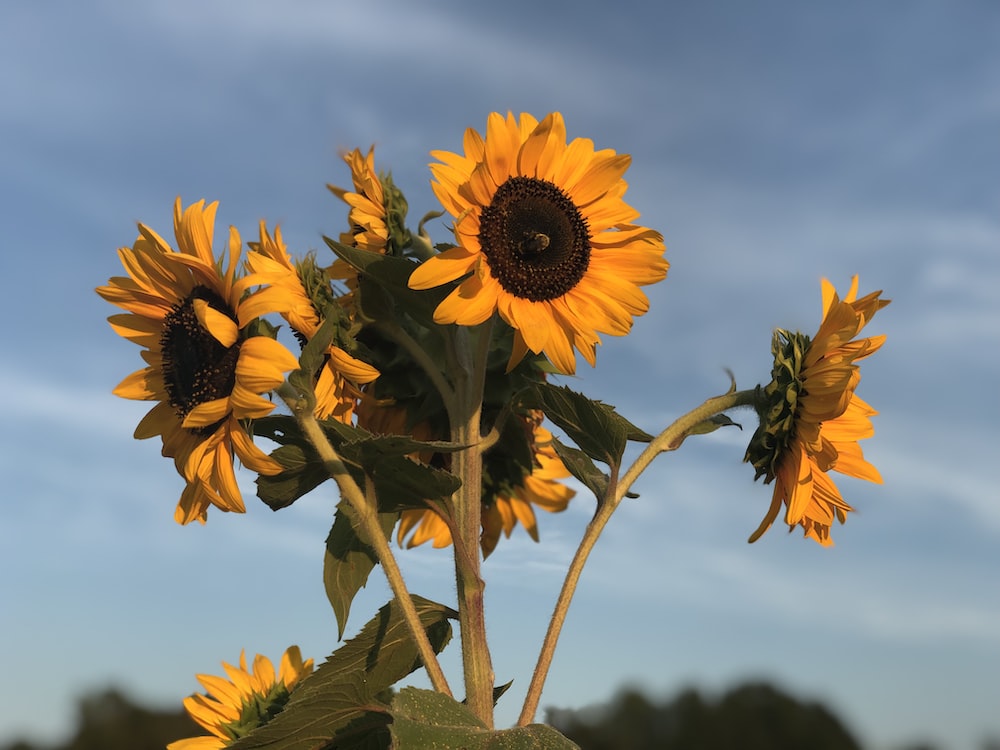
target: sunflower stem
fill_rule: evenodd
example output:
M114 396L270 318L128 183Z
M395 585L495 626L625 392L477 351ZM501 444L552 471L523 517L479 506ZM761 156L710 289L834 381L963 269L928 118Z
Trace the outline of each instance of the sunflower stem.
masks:
M486 365L492 329L492 321L471 330L463 327L455 328L455 354L458 364L455 390L457 407L451 426L451 441L468 447L455 454L453 471L462 482L455 505L455 526L459 536L452 541L454 546L467 707L489 728L493 728L493 689L494 675L487 641L483 593L485 584L480 574L481 558L480 553L482 473L481 418ZM472 337L477 336L474 352Z
M308 401L286 382L277 391L291 411L306 437L315 449L329 474L337 483L342 497L350 506L367 542L373 547L396 600L407 623L433 687L437 691L452 697L451 690L406 586L399 566L383 533L378 519L377 504L374 494L369 498L356 483L342 460L316 420Z
M709 399L700 406L680 417L652 440L619 480L617 467L612 467L612 473L605 496L599 499L597 512L587 527L578 548L568 569L549 624L517 725L524 726L533 722L559 637L584 566L601 533L633 483L660 453L676 450L695 427L714 416L738 407L754 406L756 390L738 391L733 390L724 395Z

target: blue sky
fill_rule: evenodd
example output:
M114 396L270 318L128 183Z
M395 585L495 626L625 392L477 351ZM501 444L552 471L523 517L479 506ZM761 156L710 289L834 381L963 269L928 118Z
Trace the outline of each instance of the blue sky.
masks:
M827 550L775 529L752 547L744 542L765 512L770 495L741 460L752 424L695 441L659 460L637 485L641 498L620 508L586 570L541 704L572 708L604 700L627 681L664 696L690 683L716 691L745 678L761 677L830 704L870 747L887 749L919 737L966 750L1000 729L1000 497L996 485L1000 308L1000 11L996 3L561 3L370 2L366 3L157 0L143 2L6 2L0 10L0 188L6 247L2 255L5 330L0 382L8 395L2 456L4 514L0 527L0 657L9 676L0 688L0 739L19 733L50 740L69 729L76 694L112 681L159 705L175 704L240 649L276 656L291 642L320 659L335 647L336 629L320 585L322 547L335 498L324 490L275 515L252 498L252 477L246 475L247 515L211 514L207 527L177 527L171 519L181 481L153 443L130 439L146 405L115 399L110 388L140 365L137 348L113 336L94 288L120 272L114 250L133 241L138 219L169 235L173 198L220 200L219 229L233 223L248 237L261 218L280 223L291 248L303 253L344 229L345 212L323 183L349 184L337 150L376 144L376 159L406 192L414 219L435 207L426 166L432 149L458 150L465 127L483 128L489 111L563 112L570 133L632 155L628 199L666 238L671 275L649 293L653 307L626 339L605 339L595 371L584 365L570 385L611 403L649 432L726 387L726 366L746 388L769 378L771 328L816 329L822 276L844 288L859 273L862 293L880 287L893 302L869 327L889 342L864 368L860 395L882 412L865 450L886 483L838 482L857 510ZM594 505L582 492L564 515L541 518L542 545L517 532L486 563L491 634L498 680L516 682L501 705L500 721L514 721L563 570ZM413 591L451 602L453 584L446 554L422 549L401 554ZM376 578L355 603L354 628L390 596ZM445 661L458 681L456 649Z

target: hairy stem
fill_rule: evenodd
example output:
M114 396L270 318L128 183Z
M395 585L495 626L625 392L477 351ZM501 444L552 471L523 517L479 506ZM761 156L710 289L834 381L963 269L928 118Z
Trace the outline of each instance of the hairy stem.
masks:
M518 723L523 726L533 722L559 637L584 566L601 533L633 483L659 454L677 449L693 428L708 419L736 407L751 406L754 402L755 390L735 391L708 400L695 409L682 416L652 440L620 479L616 467L612 467L612 473L605 497L599 499L597 512L587 528L567 572L546 633Z
M491 336L492 322L474 329L460 328L455 329L455 355L459 366L456 378L456 409L451 426L451 441L468 447L453 454L453 472L462 482L455 505L455 528L459 535L453 539L454 548L467 705L487 727L493 728L493 689L494 675L487 641L484 605L484 582L480 573L480 553L482 474L481 418L486 362Z

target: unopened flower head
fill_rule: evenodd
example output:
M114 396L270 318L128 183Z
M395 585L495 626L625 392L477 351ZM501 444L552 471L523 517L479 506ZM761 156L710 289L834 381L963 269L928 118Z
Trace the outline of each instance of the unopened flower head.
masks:
M753 543L769 528L784 505L784 519L790 529L800 525L806 536L824 545L830 545L830 527L835 519L843 523L852 507L846 502L827 472L834 471L880 484L879 471L864 459L858 441L874 434L870 418L878 413L855 394L860 378L858 362L881 348L885 336L855 338L879 309L890 303L877 291L857 300L858 281L856 276L843 301L825 278L822 283L824 319L815 337L781 330L775 332L772 347L774 358L771 383L758 391L757 411L761 422L750 442L745 459L755 467L756 477L774 485L772 502L763 522L750 538Z

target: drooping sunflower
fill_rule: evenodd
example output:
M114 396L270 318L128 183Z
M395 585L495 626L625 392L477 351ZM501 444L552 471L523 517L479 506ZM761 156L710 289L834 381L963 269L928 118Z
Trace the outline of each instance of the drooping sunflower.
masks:
M774 358L771 383L759 391L757 409L761 422L750 442L745 459L757 469L755 479L763 476L766 484L775 481L772 502L761 524L748 541L756 541L771 525L784 505L784 519L790 529L801 525L805 535L825 546L831 545L830 528L835 518L843 524L852 508L845 500L827 472L834 471L880 484L882 480L878 470L864 459L858 441L874 434L870 418L878 413L854 393L860 380L859 361L876 352L885 341L885 335L854 339L880 309L890 303L877 291L857 300L858 279L855 275L848 293L842 301L829 281L822 280L824 319L815 337L776 330L772 347Z
M413 273L408 284L415 289L428 289L456 280L462 281L435 310L435 322L477 326L497 312L516 332L510 368L529 351L545 354L562 373L575 373L575 348L594 366L599 333L624 336L631 329L633 318L648 311L648 299L639 287L663 280L669 267L661 234L633 223L640 214L623 200L627 185L623 178L631 158L608 149L596 150L591 139L577 138L567 144L564 121L560 113L551 113L539 123L533 116L492 113L488 119L485 138L471 128L465 132L464 155L437 150L431 155L441 161L431 165L434 192L453 219L457 246L425 260Z
M301 679L313 671L313 659L303 661L298 646L292 646L283 654L277 676L271 660L261 655L255 657L251 671L247 666L245 652L241 652L239 667L222 662L228 678L206 674L197 675L197 679L208 693L191 695L184 700L185 709L194 720L212 734L205 736L183 739L169 744L166 750L219 750L267 723L284 708L292 690Z
M120 397L158 402L137 425L135 438L162 437L162 455L172 458L186 484L174 515L177 522L205 521L210 504L224 511L245 512L233 467L234 455L249 468L262 474L276 474L283 468L255 446L241 421L266 416L274 407L263 395L281 384L284 373L298 365L295 357L271 337L249 335L248 325L258 317L291 305L286 293L278 288L251 289L261 283L257 277L236 275L242 247L238 231L229 229L228 264L213 255L212 241L217 203L198 202L183 209L179 198L173 207L177 252L150 228L139 223L139 236L131 248L120 248L119 256L128 276L111 278L108 285L95 290L106 300L128 311L108 318L117 334L145 348L142 354L147 366L124 379L113 392Z
M325 274L317 267L313 258L308 256L297 264L292 262L277 226L273 238L261 221L259 241L250 244L253 251L248 256L247 264L260 281L285 292L293 305L280 313L296 333L307 341L311 340L320 328L323 312L332 309L330 304L334 298ZM327 348L326 359L315 384L316 407L315 414L320 420L331 416L345 423L351 423L355 402L361 395L358 385L373 382L379 375L379 371L369 364L349 354L344 348L334 343Z

